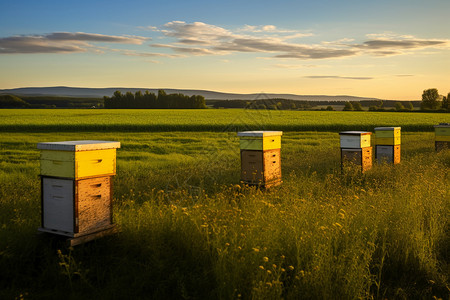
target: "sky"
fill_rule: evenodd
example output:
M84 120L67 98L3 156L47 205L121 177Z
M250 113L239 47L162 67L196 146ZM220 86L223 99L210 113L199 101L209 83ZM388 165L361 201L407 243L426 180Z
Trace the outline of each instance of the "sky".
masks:
M24 0L20 1L0 0L0 89L57 86L101 88L111 87L200 89L234 93L288 93L304 95L346 95L396 100L420 100L423 90L436 87L443 96L450 92L450 0L374 0L254 1L197 1L139 1L135 0L119 1L69 1Z

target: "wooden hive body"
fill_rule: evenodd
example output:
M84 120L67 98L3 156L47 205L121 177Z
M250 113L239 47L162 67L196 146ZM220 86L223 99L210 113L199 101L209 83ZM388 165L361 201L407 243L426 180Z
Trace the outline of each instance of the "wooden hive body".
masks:
M112 225L112 200L111 195L112 183L110 175L101 177L77 180L46 177L42 177L42 229L62 235L73 237L86 234L108 228Z
M401 146L399 145L376 145L375 153L375 157L376 157L378 163L391 163L396 164L400 163L401 157Z
M362 148L341 148L341 167L343 168L356 166L360 167L362 172L369 170L372 166L372 147L366 147Z
M263 151L251 150L241 150L241 180L246 183L256 185L265 185L276 182L281 182L281 166L280 149L274 149Z

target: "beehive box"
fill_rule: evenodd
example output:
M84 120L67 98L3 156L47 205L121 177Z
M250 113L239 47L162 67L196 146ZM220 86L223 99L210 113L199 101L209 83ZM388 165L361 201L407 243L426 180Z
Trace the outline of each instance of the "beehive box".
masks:
M344 131L339 133L340 137L340 147L343 148L357 149L366 148L371 146L371 140L370 138L372 133L371 132L361 131Z
M66 178L79 179L107 175L116 175L116 148L120 148L120 142L85 140L83 141L72 141L56 142L38 143L37 147L41 150L41 158L40 175L45 176L59 177Z
M282 131L246 131L242 132L238 132L238 136L240 137L240 150L259 150L263 151L268 150L277 149L281 148L281 139Z
M401 143L401 127L378 127L376 128L375 129L375 141L377 145L400 145Z
M440 142L450 142L450 123L439 123L441 124L437 125L434 126L435 130L435 141Z
M376 145L375 154L378 163L391 163L396 164L400 163L401 157L401 146L399 145L391 146L393 145Z
M241 180L246 183L252 184L263 185L273 182L281 182L281 168L280 149L274 149L265 151L247 150L241 150Z
M350 166L357 166L361 167L361 171L364 172L372 168L372 147L358 148L360 149L352 148L341 148L341 167Z
M41 208L42 226L39 231L54 233L70 237L77 237L108 229L114 226L112 223L112 202L111 191L112 187L111 176L106 176L79 180L44 177L41 177Z

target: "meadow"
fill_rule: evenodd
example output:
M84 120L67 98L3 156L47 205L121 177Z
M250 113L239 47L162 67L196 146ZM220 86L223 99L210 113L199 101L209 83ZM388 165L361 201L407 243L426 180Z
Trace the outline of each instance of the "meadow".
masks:
M432 125L448 121L448 114L265 111L225 110L2 110L0 117L0 299L13 299L310 299L448 299L450 270L450 151L435 153ZM120 228L120 233L72 248L65 247L63 240L36 233L40 223L39 153L36 147L37 142L91 139L120 141L122 146L117 153L117 175L114 179L114 219ZM378 126L402 126L402 162L398 165L375 165L368 173L341 172L338 131L348 129L370 130ZM266 191L244 186L239 181L240 170L239 143L235 131L250 129L285 130L281 142L283 185Z

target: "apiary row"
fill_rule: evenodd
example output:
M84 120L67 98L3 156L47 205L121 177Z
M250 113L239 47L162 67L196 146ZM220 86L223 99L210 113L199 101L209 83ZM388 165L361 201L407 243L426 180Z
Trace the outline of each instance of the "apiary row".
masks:
M68 237L71 245L82 243L115 232L112 214L112 179L116 172L116 149L121 147L119 142L101 141L88 141L75 141L38 143L38 147L41 151L40 157L41 199L41 226L38 231L51 233ZM241 181L246 184L268 188L282 183L281 170L281 131L246 131L237 133L240 138ZM360 167L363 173L372 167L372 161L371 132L359 131L340 131L341 165L351 164ZM376 142L375 149L375 155L378 162L384 162L396 164L400 162L401 127L377 127L375 131ZM450 126L447 122L435 126L436 142L436 151L450 147Z
M48 232L69 237L71 246L115 231L112 215L112 178L116 173L116 148L120 148L120 142L92 141L87 141L77 141L38 143L38 147L41 151L40 155L41 199L41 232Z

